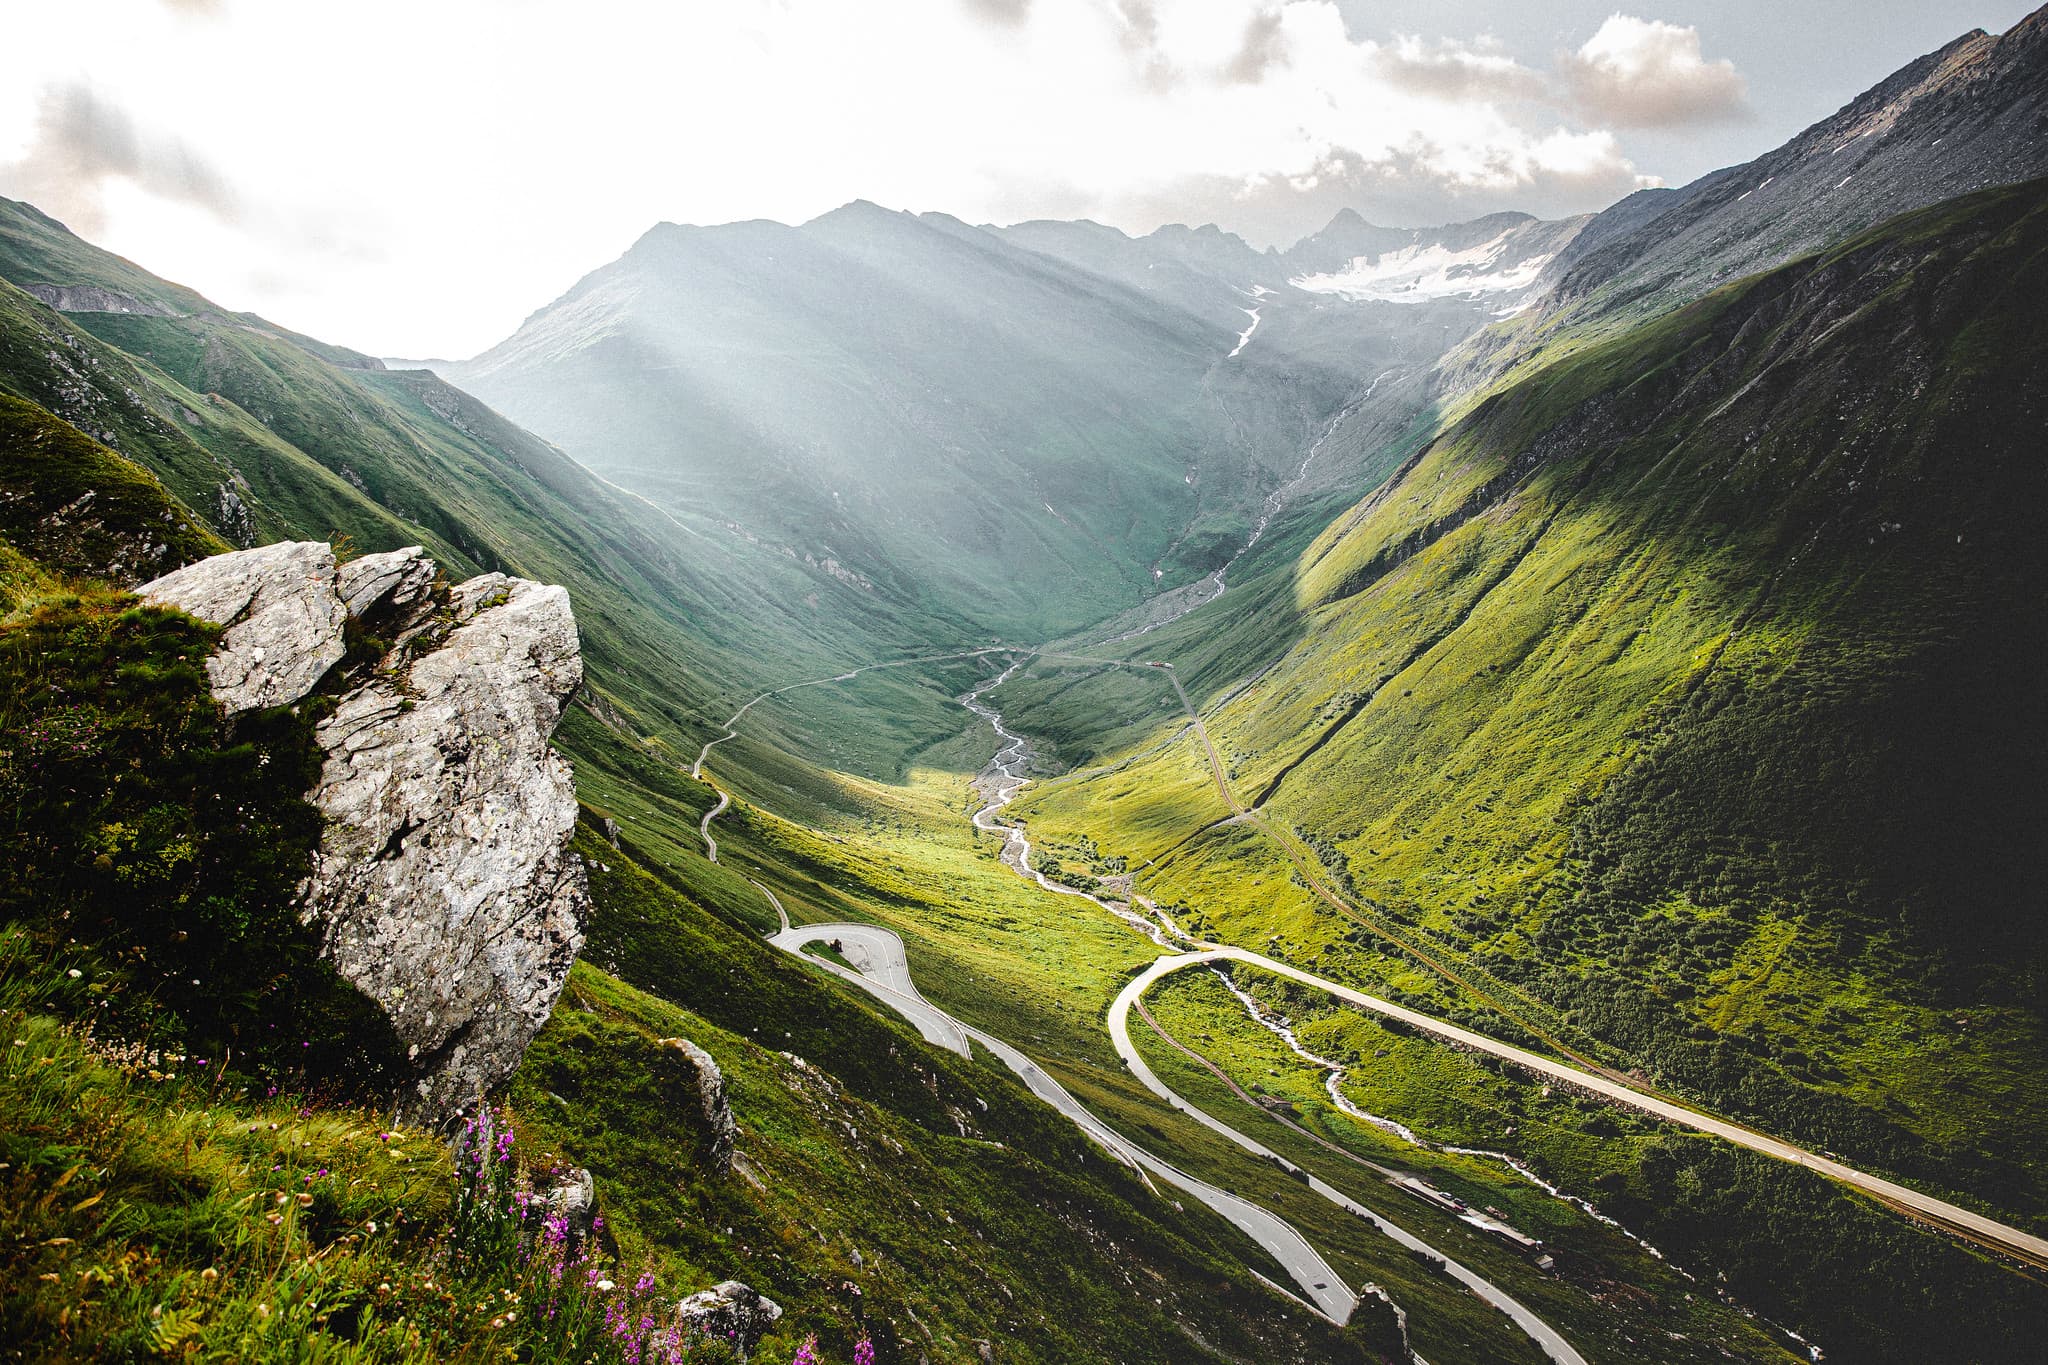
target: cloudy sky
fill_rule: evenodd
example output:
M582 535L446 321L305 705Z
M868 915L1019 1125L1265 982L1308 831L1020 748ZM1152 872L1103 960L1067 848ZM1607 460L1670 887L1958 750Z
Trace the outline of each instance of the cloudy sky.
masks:
M89 238L233 306L378 355L463 356L485 347L657 221L802 220L856 197L983 221L1086 216L1137 232L1168 221L1217 222L1260 244L1291 242L1347 205L1382 223L1416 226L1512 207L1548 215L1598 208L1641 184L1676 183L1772 147L1908 60L1975 26L2000 32L2030 9L2024 0L1297 0L349 0L66 0L17 7L8 19L9 79L0 90L0 193L32 201Z

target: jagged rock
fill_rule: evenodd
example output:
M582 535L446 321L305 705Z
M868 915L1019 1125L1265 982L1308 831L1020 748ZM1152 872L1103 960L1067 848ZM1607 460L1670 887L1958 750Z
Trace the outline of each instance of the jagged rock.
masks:
M350 618L364 619L386 606L402 611L422 604L438 576L434 562L425 557L421 547L415 546L392 552L362 556L339 567L338 588Z
M206 667L213 693L230 715L285 704L304 698L344 653L343 629L347 613L334 587L336 565L332 548L320 542L288 542L207 558L146 584L137 591L145 599L227 627Z
M325 927L328 951L341 973L382 1004L427 1071L418 1088L421 1113L436 1117L459 1107L509 1073L546 1018L581 944L586 872L567 850L577 811L570 765L547 746L565 702L581 678L581 659L565 590L506 579L485 598L457 602L457 625L437 645L347 694L317 732L328 758L313 802L333 821L319 849L307 904Z
M711 1133L710 1148L710 1163L717 1174L724 1175L732 1169L736 1136L736 1124L723 1090L722 1072L709 1053L687 1038L664 1038L661 1043L680 1052L688 1059L694 1070L700 1102Z
M1372 1359L1403 1365L1415 1359L1409 1339L1407 1314L1382 1287L1375 1283L1366 1283L1359 1292L1359 1303L1345 1329L1345 1336L1363 1347Z
M742 1356L751 1351L762 1335L782 1317L782 1309L778 1304L738 1281L724 1281L713 1288L689 1296L678 1303L675 1316L676 1325L686 1333L699 1337L731 1338Z
M300 542L217 556L145 585L143 596L229 627L207 666L216 697L231 714L307 696L345 653L344 627L352 615L393 634L395 643L315 730L326 761L308 800L329 819L301 898L304 918L322 930L325 954L344 977L382 1005L416 1065L415 1092L403 1107L418 1122L443 1121L510 1074L551 1009L581 945L586 871L566 848L578 814L570 767L547 743L583 673L567 591L493 573L441 591L435 565L417 546L339 565L327 545Z
M235 543L247 547L254 545L255 531L253 517L244 501L231 483L224 481L217 486L215 520L224 535ZM200 419L196 413L184 410L189 424L197 425Z
M615 850L619 849L620 832L617 823L612 817L606 816L603 821L603 833L609 843Z

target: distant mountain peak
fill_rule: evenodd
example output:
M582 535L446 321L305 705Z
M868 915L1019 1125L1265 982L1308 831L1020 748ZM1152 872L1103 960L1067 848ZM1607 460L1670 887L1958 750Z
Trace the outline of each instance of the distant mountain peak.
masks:
M849 202L805 221L801 226L808 227L817 224L840 222L885 219L915 219L917 215L887 208L866 198L857 198Z

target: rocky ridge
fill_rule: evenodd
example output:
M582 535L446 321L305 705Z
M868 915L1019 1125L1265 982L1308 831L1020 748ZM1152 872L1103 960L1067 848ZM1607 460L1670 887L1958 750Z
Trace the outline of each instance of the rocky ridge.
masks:
M548 742L583 674L574 619L565 589L489 573L448 588L418 546L339 564L325 543L299 541L211 557L144 585L140 595L226 627L207 666L214 693L229 715L302 702L322 688L335 699L314 733L325 758L319 781L306 797L328 820L301 898L301 915L322 931L324 956L386 1013L413 1061L415 1090L402 1107L417 1121L443 1121L509 1075L548 1015L582 943L587 894L585 869L566 848L578 814L570 767Z
M1555 285L1549 307L1561 307L1598 295L1606 306L1646 314L1696 298L1713 287L1836 243L1895 215L1990 186L2021 182L2048 173L2048 6L1994 36L1977 29L1904 67L1785 144L1747 163L1715 171L1680 189L1642 191L1598 216L1547 272Z

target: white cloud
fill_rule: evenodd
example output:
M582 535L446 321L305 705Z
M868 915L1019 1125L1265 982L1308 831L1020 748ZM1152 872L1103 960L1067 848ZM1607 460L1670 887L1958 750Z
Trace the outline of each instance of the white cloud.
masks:
M125 181L162 200L198 206L223 220L232 220L238 212L236 197L221 174L202 156L176 139L144 135L128 112L82 83L52 86L43 90L25 153L10 165L0 166L0 182L83 233L103 232L107 224L106 196L110 182Z
M968 10L985 18L1001 24L1012 25L1021 24L1028 16L1031 0L964 0Z
M1616 13L1608 18L1590 40L1559 63L1569 89L1588 118L1623 127L1658 127L1742 118L1748 114L1746 84L1729 60L1705 61L1698 29Z
M1431 43L1416 35L1401 35L1377 50L1374 57L1375 72L1392 84L1420 93L1455 100L1523 100L1548 98L1549 87L1543 75L1519 62L1489 39L1472 42L1441 38Z
M1348 204L1388 222L1444 221L1511 206L1552 213L1595 207L1643 182L1610 132L1565 115L1552 74L1533 70L1484 40L1354 39L1333 0L899 0L869 7L836 0L729 0L712 6L585 0L572 11L549 0L356 0L347 10L243 0L137 8L120 0L68 0L11 18L11 88L0 90L0 192L63 195L64 178L7 176L38 146L36 91L91 85L151 132L138 140L156 170L99 177L99 241L221 300L345 344L397 354L469 354L505 336L521 318L660 221L802 220L856 197L978 220L1087 215L1139 232L1164 221L1213 219L1264 240L1290 240ZM231 224L159 173L176 147L197 149L188 164L241 192Z

